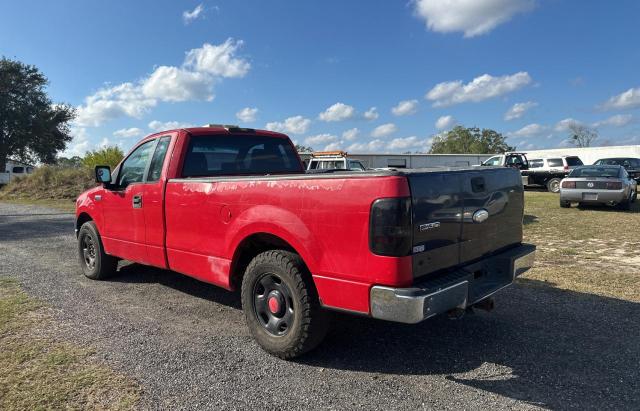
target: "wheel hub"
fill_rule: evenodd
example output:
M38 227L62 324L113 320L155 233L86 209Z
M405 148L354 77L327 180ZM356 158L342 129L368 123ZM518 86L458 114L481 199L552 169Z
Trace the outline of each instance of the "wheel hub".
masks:
M276 316L279 315L282 310L283 305L284 306L282 297L279 292L274 290L269 295L267 299L269 311Z

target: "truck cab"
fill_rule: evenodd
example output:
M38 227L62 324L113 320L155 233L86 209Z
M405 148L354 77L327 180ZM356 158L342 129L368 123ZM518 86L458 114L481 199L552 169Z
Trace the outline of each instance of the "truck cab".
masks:
M363 164L362 160L349 158L347 153L343 151L327 151L325 152L317 152L313 153L311 158L308 163L307 170L338 170L361 171L365 171L366 168Z
M519 153L513 152L494 156L484 161L481 165L484 166L495 166L512 167L521 170L525 170L529 169L529 163L525 153Z

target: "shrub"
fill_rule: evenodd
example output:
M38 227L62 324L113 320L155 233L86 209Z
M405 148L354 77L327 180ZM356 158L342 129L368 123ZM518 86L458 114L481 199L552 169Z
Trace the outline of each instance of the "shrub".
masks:
M108 146L97 150L87 152L85 156L82 160L83 165L91 169L98 165L109 165L112 169L116 167L119 162L121 161L124 156L123 151L119 147L115 146Z
M96 186L94 174L92 169L86 167L76 168L69 167L49 166L45 165L38 168L31 174L23 177L15 178L0 191L0 199L18 199L22 198L39 200L44 199L74 199L81 193L87 189Z

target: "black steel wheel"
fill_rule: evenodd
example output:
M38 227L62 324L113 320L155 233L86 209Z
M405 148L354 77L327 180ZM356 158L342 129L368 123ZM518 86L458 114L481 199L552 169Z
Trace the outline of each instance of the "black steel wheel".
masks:
M266 273L255 283L254 290L254 310L258 320L263 327L271 334L275 336L280 336L284 335L289 331L295 320L295 314L291 291L278 275L271 273Z
M311 275L299 255L285 250L270 250L257 255L249 264L242 279L241 301L247 325L252 337L266 351L280 358L289 359L299 356L313 349L323 340L328 328L328 315L322 308Z
M90 235L84 235L81 240L82 257L86 266L88 270L92 270L95 268L96 256L96 252L95 245L93 237L89 234Z
M79 261L84 275L89 278L98 280L107 278L115 273L117 269L118 259L105 253L102 244L100 236L93 221L88 221L81 226L78 235L78 243Z

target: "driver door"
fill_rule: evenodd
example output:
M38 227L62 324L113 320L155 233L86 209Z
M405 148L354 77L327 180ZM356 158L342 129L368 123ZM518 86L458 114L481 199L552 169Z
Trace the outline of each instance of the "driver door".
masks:
M103 220L102 236L103 244L107 253L125 259L148 264L148 258L145 237L145 218L142 205L145 182L145 177L157 140L149 140L139 145L122 163L115 177L116 188L109 190L105 189L102 198Z

